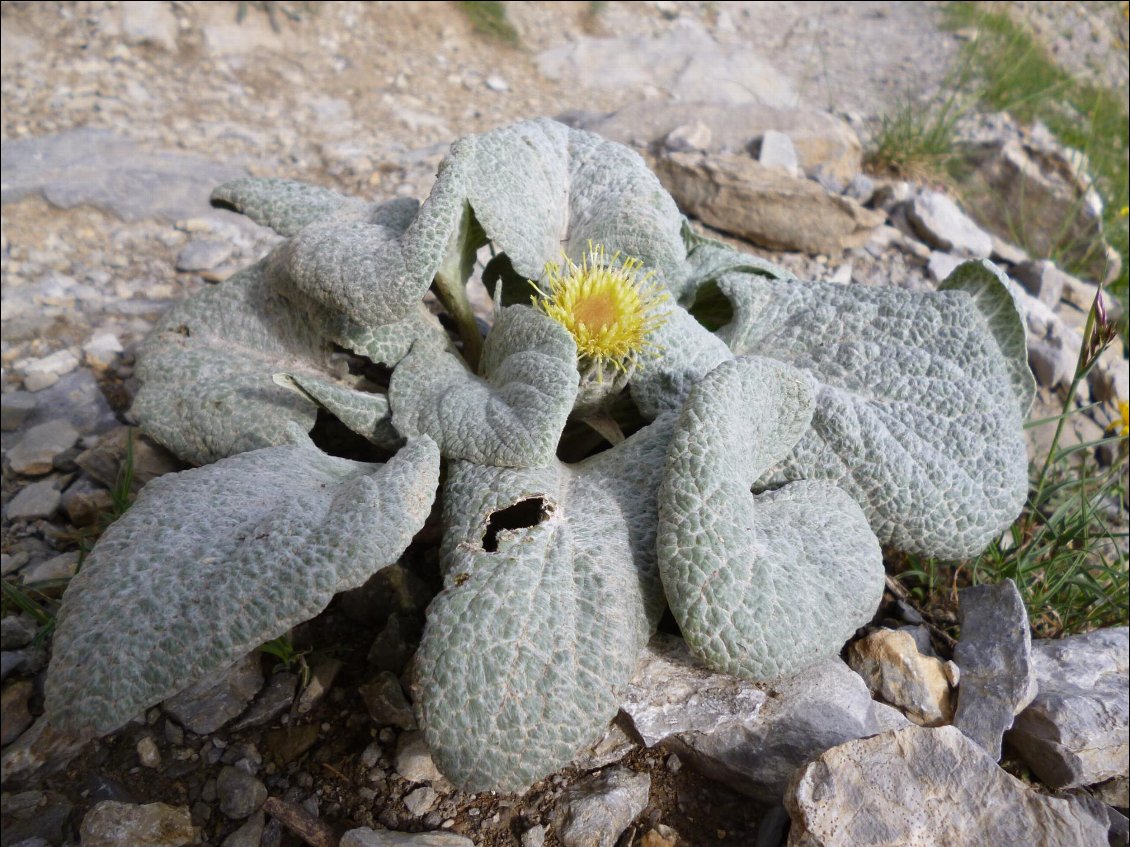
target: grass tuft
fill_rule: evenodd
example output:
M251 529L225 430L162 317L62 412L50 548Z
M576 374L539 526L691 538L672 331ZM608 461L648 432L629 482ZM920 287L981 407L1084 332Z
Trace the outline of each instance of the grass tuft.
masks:
M471 24L473 30L484 37L513 46L518 46L520 42L519 34L509 20L503 3L498 0L461 0L458 5Z
M1091 409L1075 407L1075 395L1115 337L1116 329L1101 318L1093 304L1083 333L1084 343L1060 415L1028 423L1027 427L1056 426L1047 458L1032 467L1028 501L1018 521L974 561L955 563L907 556L897 568L899 581L939 619L952 621L958 587L1014 579L1025 601L1033 630L1043 638L1130 623L1130 573L1127 556L1127 437L1116 428L1109 428L1102 439L1061 447L1062 436L1071 418ZM1100 446L1112 451L1117 459L1108 467L1101 467L1094 456Z

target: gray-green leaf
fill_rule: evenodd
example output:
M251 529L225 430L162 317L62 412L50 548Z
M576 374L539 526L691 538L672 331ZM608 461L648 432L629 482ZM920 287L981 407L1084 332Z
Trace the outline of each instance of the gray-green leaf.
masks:
M858 505L842 490L828 483L801 481L761 495L752 495L749 486L768 466L784 457L808 427L814 408L813 385L804 373L774 360L741 358L720 364L690 392L668 449L666 470L659 496L658 562L668 602L686 640L696 654L717 670L757 679L793 673L834 652L875 613L883 588L883 567L880 547Z
M428 745L442 773L466 790L520 790L562 766L599 737L616 711L639 654L662 612L663 600L655 563L656 493L672 421L667 415L614 448L572 467L555 462L523 471L452 462L444 491L444 536L441 554L446 587L429 607L425 636L416 657L417 707Z
M762 489L799 479L823 479L841 486L861 505L880 541L906 551L946 558L974 556L1016 518L1027 494L1027 465L1016 373L977 301L963 290L916 294L898 289L775 281L757 275L723 274L718 283L734 305L734 321L719 332L736 354L767 356L809 372L820 384L812 426L787 458L764 474L754 487Z
M241 452L294 441L293 423L306 432L315 424L317 406L308 399L273 382L274 373L286 372L350 386L331 367L332 344L315 309L300 309L268 273L262 261L174 306L161 320L139 352L137 373L141 386L132 408L145 432L187 462L200 465Z
M426 438L412 441L384 466L354 462L325 455L311 446L280 446L240 454L209 466L159 478L146 487L125 516L107 530L67 590L60 610L46 689L46 707L52 723L62 728L108 734L149 706L222 669L260 645L321 612L335 593L359 586L376 571L396 560L428 517L438 481L439 455L435 444Z
M412 350L394 371L389 391L395 429L404 435L427 434L437 442L444 456L486 464L521 467L542 463L552 456L577 392L576 345L566 329L553 320L524 305L503 308L484 346L482 365L485 379L474 376L457 356L428 347Z

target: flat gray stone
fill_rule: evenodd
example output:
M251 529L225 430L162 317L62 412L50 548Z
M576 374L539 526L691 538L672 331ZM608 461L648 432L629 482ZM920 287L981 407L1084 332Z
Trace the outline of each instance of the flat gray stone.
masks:
M221 812L230 819L239 820L247 818L257 811L269 795L265 785L255 777L239 768L231 766L222 767L216 783L216 790Z
M1033 643L1032 654L1039 691L1034 700L1016 719L1005 740L1048 787L1059 789L1089 785L1127 775L1130 752L1130 684L1128 680L1130 629L1122 626L1056 640L1040 640Z
M758 155L758 161L765 166L780 169L792 176L798 176L800 171L797 153L791 140L787 134L774 130L767 130L762 137Z
M453 833L441 832L432 832L411 834L365 828L359 828L347 832L342 836L339 847L476 847L471 839Z
M864 208L850 198L828 192L814 181L795 178L776 168L768 167L746 155L724 154L667 153L656 165L656 174L683 211L716 228L771 249L832 253L866 244L873 229L883 223L884 214Z
M1052 388L1069 383L1073 376L1077 359L1076 352L1068 348L1060 337L1052 335L1045 338L1029 339L1027 346L1029 365L1039 384L1047 388Z
M626 768L618 767L586 777L569 787L559 801L555 813L554 828L563 847L613 847L623 832L648 804L651 778L647 773L636 773Z
M1014 268L1010 275L1031 295L1053 309L1057 307L1064 292L1066 274L1059 270L1054 263L1048 260L1022 262Z
M223 840L221 847L260 847L261 841L266 823L265 816L262 812L257 812L250 817L236 830Z
M412 730L418 728L412 709L405 696L398 677L390 671L383 671L374 679L358 688L369 715L378 726L393 726L399 729Z
M84 367L62 377L50 387L35 394L37 405L28 423L35 425L55 419L66 419L82 434L98 434L121 424L106 400L92 372Z
M959 592L961 637L954 651L954 660L961 671L954 725L984 749L995 760L1000 760L1002 734L1012 726L1015 716L1031 703L1037 692L1037 683L1031 655L1032 646L1027 613L1020 593L1011 578L995 585L980 585L963 589Z
M861 171L862 146L857 134L846 122L827 112L808 108L776 108L763 104L750 103L738 109L715 102L669 102L658 100L638 100L609 115L585 116L572 120L572 124L618 142L639 147L664 147L668 150L686 152L698 151L747 155L758 139L772 129L788 136L796 152L800 166L808 175L818 170L847 185Z
M67 552L24 567L21 571L20 575L25 584L41 583L53 580L69 579L77 572L80 555L76 552Z
M164 710L187 729L199 735L204 735L214 732L243 712L262 687L264 681L260 666L260 655L255 651L237 662L225 672L209 676L163 703Z
M177 151L146 151L131 140L104 129L76 128L57 135L6 141L2 151L2 185L0 203L10 203L37 192L57 208L91 205L127 221L154 219L171 222L195 216L220 217L234 222L239 216L210 208L209 193L216 185L247 174L243 169Z
M978 746L954 727L926 728L915 726L845 743L826 752L796 773L784 800L792 821L788 847L886 847L890 845L995 845L1040 845L1044 847L1106 847L1108 824L1087 805L1073 798L1060 799L1041 795L1004 771Z
M874 702L862 679L835 656L791 678L757 684L710 671L696 661L681 638L661 635L654 638L642 656L640 667L630 684L622 708L644 738L660 741L705 775L767 803L778 803L790 776L798 766L831 746L880 731Z
M927 270L930 277L936 284L943 281L965 260L943 251L936 250L931 252L927 265Z
M210 270L218 266L229 258L234 250L231 242L217 239L201 239L191 240L179 253L176 260L176 270L186 272L196 272Z
M45 519L51 517L59 507L61 500L61 493L55 488L55 479L47 478L32 483L24 487L7 505L6 516L10 521Z
M33 412L36 406L36 396L29 392L23 391L15 391L3 395L0 399L0 430L7 432L19 429Z
M169 4L155 0L135 0L120 5L122 32L128 44L147 44L160 47L174 53L177 47L178 22Z
M80 829L82 847L137 847L142 844L148 847L181 847L196 841L196 831L192 824L190 812L187 807L174 807L161 803L137 805L111 801L103 801L92 808L84 817Z
M232 732L239 732L246 729L267 724L289 709L293 703L299 680L297 674L286 672L277 672L272 674L249 708L227 727Z
M935 191L922 191L914 199L907 211L909 220L921 237L934 247L957 255L978 258L986 258L992 253L992 241L989 235L983 231L946 196Z
M67 420L57 419L31 427L9 451L7 456L9 464L14 472L27 476L39 476L52 471L55 458L72 447L79 439L79 433Z
M791 82L746 44L720 44L699 24L688 21L683 25L657 37L643 34L612 38L583 36L543 51L536 58L539 69L549 79L568 81L569 85L582 88L627 91L651 90L666 93L680 102L709 101L732 106L761 103L777 107L795 106L798 98Z

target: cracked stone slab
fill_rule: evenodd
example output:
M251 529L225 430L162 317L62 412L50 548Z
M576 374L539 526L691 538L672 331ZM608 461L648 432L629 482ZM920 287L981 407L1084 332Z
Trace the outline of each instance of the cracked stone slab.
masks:
M793 677L758 684L710 671L695 659L681 638L659 634L649 644L621 708L650 746L662 742L707 776L765 802L779 802L792 771L808 759L842 742L878 732L882 727L866 685L839 657L831 657Z
M988 752L994 759L1000 760L1002 734L1012 726L1014 718L1036 697L1038 688L1032 659L1032 645L1026 609L1015 583L1009 578L995 585L972 586L959 592L961 637L955 649L954 660L962 672L953 724Z
M1032 648L1033 663L1039 691L1032 703L1018 716L1005 739L1048 787L1060 789L1092 784L1127 775L1130 750L1130 684L1128 680L1130 628L1110 628L1057 640L1037 640Z
M827 751L796 774L784 799L792 821L787 847L879 847L883 845L1042 845L1046 847L1107 847L1108 822L1097 815L1094 807L1073 798L1050 798L1033 790L998 767L983 750L954 727L926 728L914 726L850 742Z

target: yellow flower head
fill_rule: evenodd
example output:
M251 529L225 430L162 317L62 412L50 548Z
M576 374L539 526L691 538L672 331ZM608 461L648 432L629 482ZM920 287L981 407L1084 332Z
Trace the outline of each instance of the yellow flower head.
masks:
M654 273L641 274L642 261L630 257L621 262L619 251L608 259L603 246L590 244L580 266L564 256L565 266L548 262L545 269L545 290L531 282L540 297L533 297L535 307L564 326L574 338L580 357L592 366L601 381L606 365L626 374L639 367L641 356L649 352L653 357L657 352L648 339L649 334L667 320L668 312L660 307L670 299L668 293L653 279Z
M1117 406L1119 414L1119 419L1116 419L1111 425L1121 437L1127 437L1130 433L1130 404L1126 401L1118 401Z

